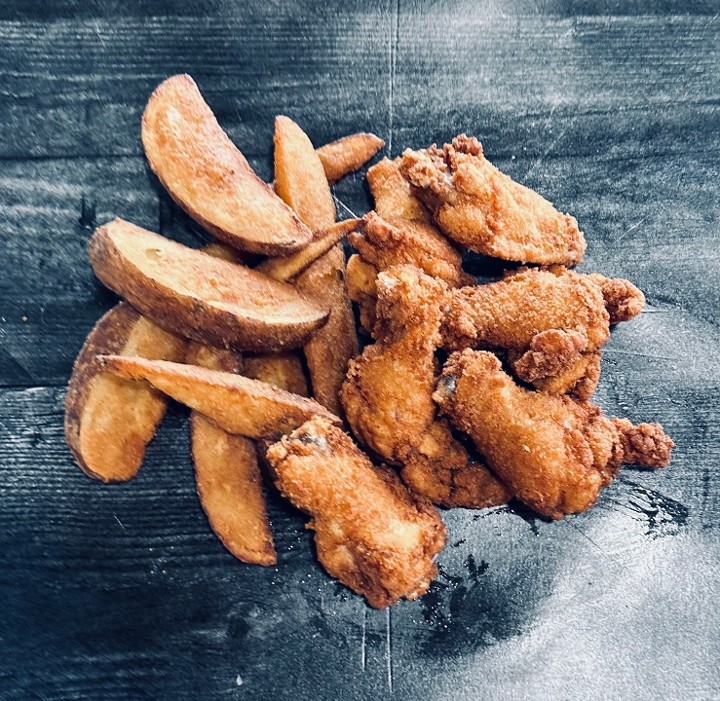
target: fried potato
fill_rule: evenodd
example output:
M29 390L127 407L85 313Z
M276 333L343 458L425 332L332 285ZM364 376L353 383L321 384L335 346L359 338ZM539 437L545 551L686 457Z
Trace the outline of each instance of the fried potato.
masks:
M237 264L244 264L245 262L244 258L241 252L225 244L218 243L214 243L201 248L202 252L218 259Z
M317 153L322 163L328 183L332 184L349 173L359 169L363 164L369 160L385 145L384 141L374 134L370 133L356 133L336 140L317 149Z
M152 361L115 355L106 355L101 357L105 368L109 371L127 379L147 381L156 388L182 403L212 419L217 425L230 433L258 439L273 439L292 430L311 417L318 415L338 424L341 420L315 401L275 388L267 384L238 375L174 362Z
M146 446L153 437L166 409L167 401L161 393L147 385L118 377L104 370L102 364L97 361L98 354L122 353L156 359L181 360L185 351L185 342L163 330L142 316L126 303L120 303L102 317L91 332L75 362L65 401L65 432L66 440L79 466L89 475L105 482L127 481L137 473L144 457Z
M339 244L314 263L295 280L296 288L321 303L330 307L330 316L325 326L317 332L304 347L304 351L315 399L340 417L343 411L340 399L340 390L345 378L349 361L360 353L353 312L345 281L345 256L342 248Z
M284 116L277 116L275 122L275 190L285 203L290 206L304 224L314 231L327 228L335 222L336 214L335 205L321 161L310 140L303 130L292 120Z
M307 381L301 360L296 353L292 352L261 354L245 357L243 361L244 368L243 373L246 377L263 382L292 393L304 397L309 397L309 391Z
M224 132L190 76L177 74L160 84L150 98L142 119L142 141L150 166L173 199L194 219L218 238L234 247L250 252L271 255L290 254L311 241L311 233L296 216L254 172L243 155Z
M329 312L291 287L243 266L229 263L159 236L119 219L97 228L90 241L89 250L91 263L96 274L104 284L125 298L142 313L169 330L204 343L250 350L274 350L302 345L327 318Z
M257 270L277 280L287 281L299 274L317 259L328 251L346 235L356 230L360 223L361 219L349 219L332 224L329 228L316 233L315 239L304 248L291 256L276 258L270 258L257 266Z
M229 551L243 562L268 566L275 564L277 560L265 504L261 476L254 444L250 439L228 433L202 414L191 411L191 441L198 497L214 532ZM241 372L243 363L239 354L232 351L192 343L187 350L186 362L214 370L235 373Z

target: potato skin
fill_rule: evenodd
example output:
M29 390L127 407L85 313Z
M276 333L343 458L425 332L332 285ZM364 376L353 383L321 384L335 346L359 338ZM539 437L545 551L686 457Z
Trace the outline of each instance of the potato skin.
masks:
M128 352L130 345L152 347L152 353L145 353L149 357L179 361L184 355L185 342L159 328L143 317L127 303L122 302L105 314L97 323L86 340L74 364L65 400L65 438L77 463L87 475L105 482L127 481L137 473L141 465L147 444L152 438L165 412L167 400L160 392L144 384L118 378L105 371L97 358L100 354ZM110 411L115 418L110 432L94 422L91 399L101 401L100 408L105 416ZM90 416L85 413L89 406L91 411ZM144 422L138 418L143 414Z
M267 255L288 255L310 242L311 233L296 216L254 172L243 155L223 131L192 78L184 73L169 78L159 85L150 97L142 119L142 141L150 167L173 199L195 220L219 239L240 250Z
M338 180L351 172L358 170L363 164L369 160L385 145L384 141L374 134L370 133L356 133L343 137L320 147L316 150L324 169L328 183L333 184Z
M122 220L117 219L98 228L89 242L89 257L95 273L105 285L122 296L141 312L169 331L206 344L243 350L270 351L302 346L327 319L329 312L300 294L289 285L275 281L248 268L218 259L201 251L188 248ZM144 271L128 256L143 248L161 251L173 265L159 265L150 272ZM213 299L207 289L210 276L219 285L237 290L231 305ZM272 317L273 306L281 312ZM253 294L243 294L250 287Z

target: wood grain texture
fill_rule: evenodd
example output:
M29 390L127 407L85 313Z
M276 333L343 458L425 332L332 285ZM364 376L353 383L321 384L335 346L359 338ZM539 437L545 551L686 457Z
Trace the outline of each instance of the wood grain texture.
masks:
M263 3L59 0L51 5L9 0L0 7L0 212L3 248L0 273L0 699L260 699L314 701L378 698L443 701L463 698L709 699L720 690L716 604L720 591L720 409L720 305L718 256L720 117L720 6L713 0L547 0L483 0ZM496 165L577 216L590 244L583 270L629 277L645 291L649 305L640 317L613 330L596 399L609 414L662 422L678 444L671 469L655 473L626 470L593 511L554 525L515 509L443 512L451 537L439 560L442 573L426 598L377 613L328 578L317 565L302 517L270 490L268 504L279 557L278 568L252 568L236 561L213 536L194 494L185 410L172 406L136 480L124 485L99 486L76 470L62 436L64 384L86 333L116 298L95 281L84 252L93 227L118 215L194 247L209 238L168 200L147 169L140 148L139 119L150 91L162 79L181 70L193 74L222 124L263 178L271 178L273 117L282 113L294 118L317 144L363 129L378 133L392 155L467 131L478 136ZM362 214L371 207L362 172L348 176L333 187L340 218Z

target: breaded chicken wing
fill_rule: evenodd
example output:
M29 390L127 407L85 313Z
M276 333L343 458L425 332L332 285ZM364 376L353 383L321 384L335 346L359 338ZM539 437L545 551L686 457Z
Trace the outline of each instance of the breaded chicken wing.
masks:
M378 303L375 330L376 344L366 347L362 355L351 363L342 395L347 420L360 441L386 460L403 465L402 476L416 491L440 505L479 508L507 501L506 490L482 463L471 461L464 446L453 437L445 422L436 422L436 408L432 400L437 371L434 353L440 339L439 332L447 289L445 284L410 266L396 266L377 276Z
M538 193L517 183L501 172L484 157L481 144L474 138L462 134L441 149L435 146L419 151L405 150L400 163L401 172L413 187L413 191L431 211L435 222L445 234L455 241L477 252L506 260L545 265L553 264L574 265L581 261L586 247L585 239L573 217L559 212Z
M383 608L403 598L415 599L426 592L437 571L434 559L445 544L445 528L435 508L426 500L410 492L392 471L374 466L366 455L361 452L346 433L324 420L311 420L267 449L267 457L274 470L279 490L299 508L309 513L313 519L307 526L314 529L319 560L328 572L356 592L364 596L372 607Z
M648 431L645 425L618 428L617 424L602 414L598 407L566 397L530 391L519 386L504 372L498 359L489 352L467 350L451 354L433 397L455 427L469 434L490 465L514 496L541 514L558 520L567 514L584 511L594 504L601 489L610 483L625 460L647 459L656 465L669 460L672 442L656 424ZM640 434L647 443L626 457L627 444Z

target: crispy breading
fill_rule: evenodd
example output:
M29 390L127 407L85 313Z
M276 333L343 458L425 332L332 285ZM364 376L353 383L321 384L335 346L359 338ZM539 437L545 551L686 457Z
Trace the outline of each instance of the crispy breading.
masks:
M392 471L376 467L357 447L348 435L325 420L319 418L307 422L267 450L267 457L275 473L278 488L296 506L313 516L307 527L314 529L318 558L327 571L356 592L366 597L369 604L378 608L389 606L402 598L415 599L426 592L437 571L434 559L445 543L445 528L436 510L424 499L412 494Z
M517 183L501 172L484 157L481 144L476 139L462 134L440 149L435 146L419 151L405 150L401 160L401 172L433 214L435 222L444 233L457 242L477 252L506 260L525 263L574 265L581 262L586 246L584 237L572 215L558 213L551 203L532 190Z
M621 322L630 320L639 314L644 307L645 301L644 293L628 280L621 278L608 278L596 272L587 276L601 288L606 306L610 319L610 324L614 325Z
M466 350L451 355L443 371L434 398L455 427L468 433L487 460L490 467L508 487L513 495L541 514L555 519L590 508L595 502L601 489L612 481L626 457L624 441L615 423L604 415L597 406L564 396L554 396L521 388L504 372L498 359L490 352ZM666 445L661 430L652 439L659 448ZM652 450L645 449L632 457L656 456Z

